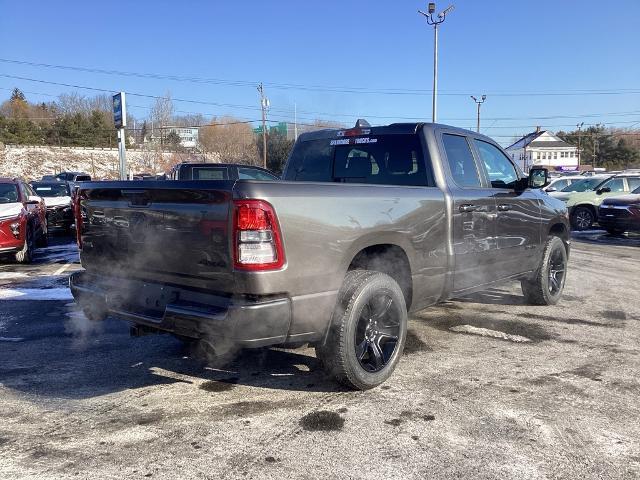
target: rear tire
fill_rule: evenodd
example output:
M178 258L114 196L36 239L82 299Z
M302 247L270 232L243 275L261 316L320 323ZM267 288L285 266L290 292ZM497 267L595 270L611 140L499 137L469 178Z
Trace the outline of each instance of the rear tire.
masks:
M397 282L387 275L379 272L359 270L355 270L347 273L340 292L325 344L316 348L316 354L328 374L347 387L360 390L366 390L376 387L388 379L395 369L402 355L407 333L407 311L403 293Z
M93 307L86 306L81 309L83 313L87 319L93 322L99 322L105 320L107 316L107 312L101 309Z
M15 254L15 258L16 262L22 264L26 264L31 263L34 248L33 243L33 234L30 228L27 225L26 232L26 236L23 248Z
M595 217L592 211L589 207L581 206L577 206L574 210L571 215L571 223L573 230L581 231L586 230L592 227L595 220Z
M533 305L555 305L561 298L565 283L567 268L567 252L563 241L558 236L550 236L544 248L540 264L533 277L529 279L522 279L521 286L526 302Z
M624 229L616 228L606 228L607 233L610 235L614 236L618 236L622 235L625 231Z
M49 243L48 238L48 229L44 227L43 226L43 230L42 230L40 235L38 238L36 243L37 247L43 248L47 247Z

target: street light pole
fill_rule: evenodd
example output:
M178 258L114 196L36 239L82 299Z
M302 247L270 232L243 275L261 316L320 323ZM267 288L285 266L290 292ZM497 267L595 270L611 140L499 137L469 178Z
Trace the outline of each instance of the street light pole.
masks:
M451 5L441 12L434 18L435 8L436 10L435 3L431 2L428 5L428 12L426 13L419 10L417 12L425 17L428 25L433 25L434 29L434 53L433 57L434 61L433 68L433 82L432 105L432 121L434 124L437 120L437 89L438 67L438 26L445 21L446 15L454 10L454 5Z
M578 171L580 170L581 160L581 129L584 124L584 122L582 122L576 125L578 130L578 162L577 167L578 165Z
M480 113L481 105L486 99L486 95L482 95L480 100L478 100L475 96L471 95L471 99L477 104L477 132L480 133Z

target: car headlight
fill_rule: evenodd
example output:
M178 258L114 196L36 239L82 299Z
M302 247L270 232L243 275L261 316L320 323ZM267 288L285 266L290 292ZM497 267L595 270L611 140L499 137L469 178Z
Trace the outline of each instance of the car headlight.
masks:
M11 231L15 238L18 238L20 234L20 222L18 221L14 221L16 222L12 222L9 226L11 230Z

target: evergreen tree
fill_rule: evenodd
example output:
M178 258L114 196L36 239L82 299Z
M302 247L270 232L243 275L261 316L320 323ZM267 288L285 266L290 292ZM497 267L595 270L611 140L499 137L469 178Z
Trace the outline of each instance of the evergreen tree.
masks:
M19 100L19 101L26 102L26 98L23 92L18 88L14 88L11 95L10 100L12 102Z

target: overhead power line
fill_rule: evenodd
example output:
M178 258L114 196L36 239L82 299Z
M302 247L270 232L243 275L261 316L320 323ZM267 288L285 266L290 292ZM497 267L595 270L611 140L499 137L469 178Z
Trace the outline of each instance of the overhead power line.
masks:
M195 83L200 83L242 87L254 87L261 82L245 80L234 80L194 76L172 75L167 74L134 72L106 69L32 62L20 60L0 58L0 62L34 67L67 70L101 74ZM348 93L390 95L430 95L432 91L423 89L393 88L373 88L350 86L309 85L293 83L264 82L264 86L275 89L321 91L333 93ZM618 88L616 89L586 89L547 91L486 91L489 96L564 96L587 95L633 95L640 94L640 88ZM469 92L457 91L440 91L439 94L453 96L467 96Z
M592 113L566 115L558 115L523 117L488 117L486 121L544 120L586 118L595 118L607 116L640 116L640 110L633 111ZM0 74L1 77L54 85L112 94L117 91L108 89L31 78L5 74ZM414 121L426 121L422 117L408 117L369 115L361 113L355 114L336 114L316 112L318 114L333 118L340 116L352 118L359 117ZM172 101L232 108L238 108L255 111L260 111L260 107L230 104L191 99L172 98ZM179 113L194 115L206 115L214 117L225 116L219 113L215 114L211 113L175 110ZM531 128L531 125L507 125L505 126L486 126L487 129ZM600 122L590 124L592 125L638 124L637 120L630 121ZM161 99L166 97L162 96L131 92L127 92L128 95L152 99ZM272 117L277 117L282 120L268 120L269 123L276 123L292 118L283 114L271 114ZM474 120L471 117L445 118L446 121L465 121ZM40 92L24 91L29 94L56 97L56 95ZM570 124L548 124L544 127L570 127ZM131 107L150 109L149 106L130 104ZM298 123L303 126L319 126L314 123ZM261 119L243 121L243 123L261 122ZM288 109L272 109L281 112L292 113ZM316 120L310 117L297 117L302 120ZM0 87L1 90L11 91L14 89ZM495 137L501 137L501 135L491 135ZM305 112L310 115L314 112ZM505 135L506 138L513 135Z

